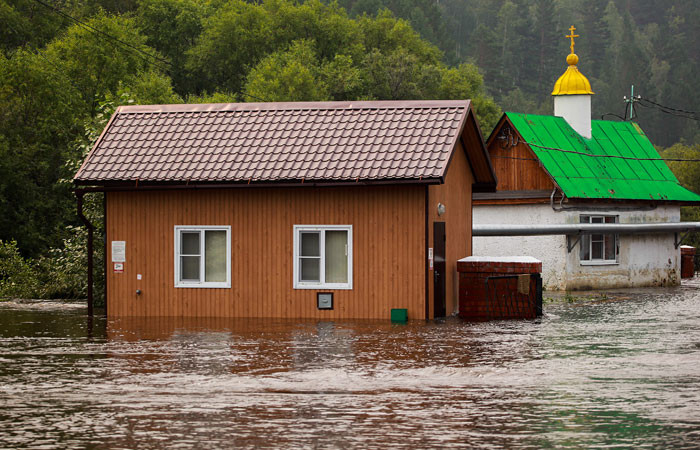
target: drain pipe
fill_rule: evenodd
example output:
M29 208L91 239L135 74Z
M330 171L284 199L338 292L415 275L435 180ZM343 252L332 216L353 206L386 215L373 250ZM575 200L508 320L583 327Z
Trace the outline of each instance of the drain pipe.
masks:
M94 226L83 213L83 198L85 191L77 189L75 192L77 199L77 214L88 230L87 251L88 262L87 263L87 280L88 284L87 291L87 297L88 315L91 319L94 314L93 291L93 236Z
M655 204L650 205L633 207L613 206L606 206L606 207L586 205L576 205L572 206L564 205L564 201L566 197L562 191L558 207L555 203L555 196L559 188L555 187L550 195L550 205L553 211L557 212L568 211L581 211L594 212L617 211L651 211L658 208Z

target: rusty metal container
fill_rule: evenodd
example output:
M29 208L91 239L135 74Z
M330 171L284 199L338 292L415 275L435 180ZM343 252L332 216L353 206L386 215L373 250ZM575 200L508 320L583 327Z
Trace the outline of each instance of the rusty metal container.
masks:
M542 282L541 278L542 262L532 257L469 257L458 260L457 269L459 276L459 314L462 319L473 321L479 321L509 319L532 319L542 314Z
M684 245L680 247L681 251L681 278L685 279L688 278L693 278L695 274L694 260L696 252L695 248L691 246L686 246Z

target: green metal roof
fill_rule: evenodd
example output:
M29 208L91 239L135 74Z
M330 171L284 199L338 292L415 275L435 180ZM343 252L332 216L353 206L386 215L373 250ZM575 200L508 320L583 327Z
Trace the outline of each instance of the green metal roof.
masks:
M542 163L544 167L568 198L650 200L700 202L700 196L682 187L664 161L639 161L634 158L661 158L639 126L635 122L592 121L592 139L587 139L578 134L562 117L513 113L509 112L505 114ZM596 157L587 155L621 156L629 159L613 157ZM553 149L567 150L568 152Z

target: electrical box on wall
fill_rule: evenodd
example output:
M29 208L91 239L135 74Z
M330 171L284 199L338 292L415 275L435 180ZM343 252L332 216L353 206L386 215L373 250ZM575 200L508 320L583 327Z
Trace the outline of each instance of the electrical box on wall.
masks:
M326 293L318 292L317 295L317 308L320 310L333 310L333 293Z

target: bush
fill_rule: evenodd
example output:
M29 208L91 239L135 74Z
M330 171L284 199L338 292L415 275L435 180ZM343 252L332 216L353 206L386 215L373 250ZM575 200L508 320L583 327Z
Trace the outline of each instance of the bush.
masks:
M0 241L0 298L9 299L26 298L65 299L78 299L87 297L87 229L83 227L68 227L71 237L65 240L62 248L52 248L47 256L43 256L35 260L23 258L20 254L15 241L6 242ZM101 229L96 229L94 239L94 299L96 307L104 304L104 281L103 270L104 252L101 243Z
M17 247L17 241L0 241L0 298L30 298L41 297L38 293L40 284L35 276L36 274L30 261L26 260L21 256Z

